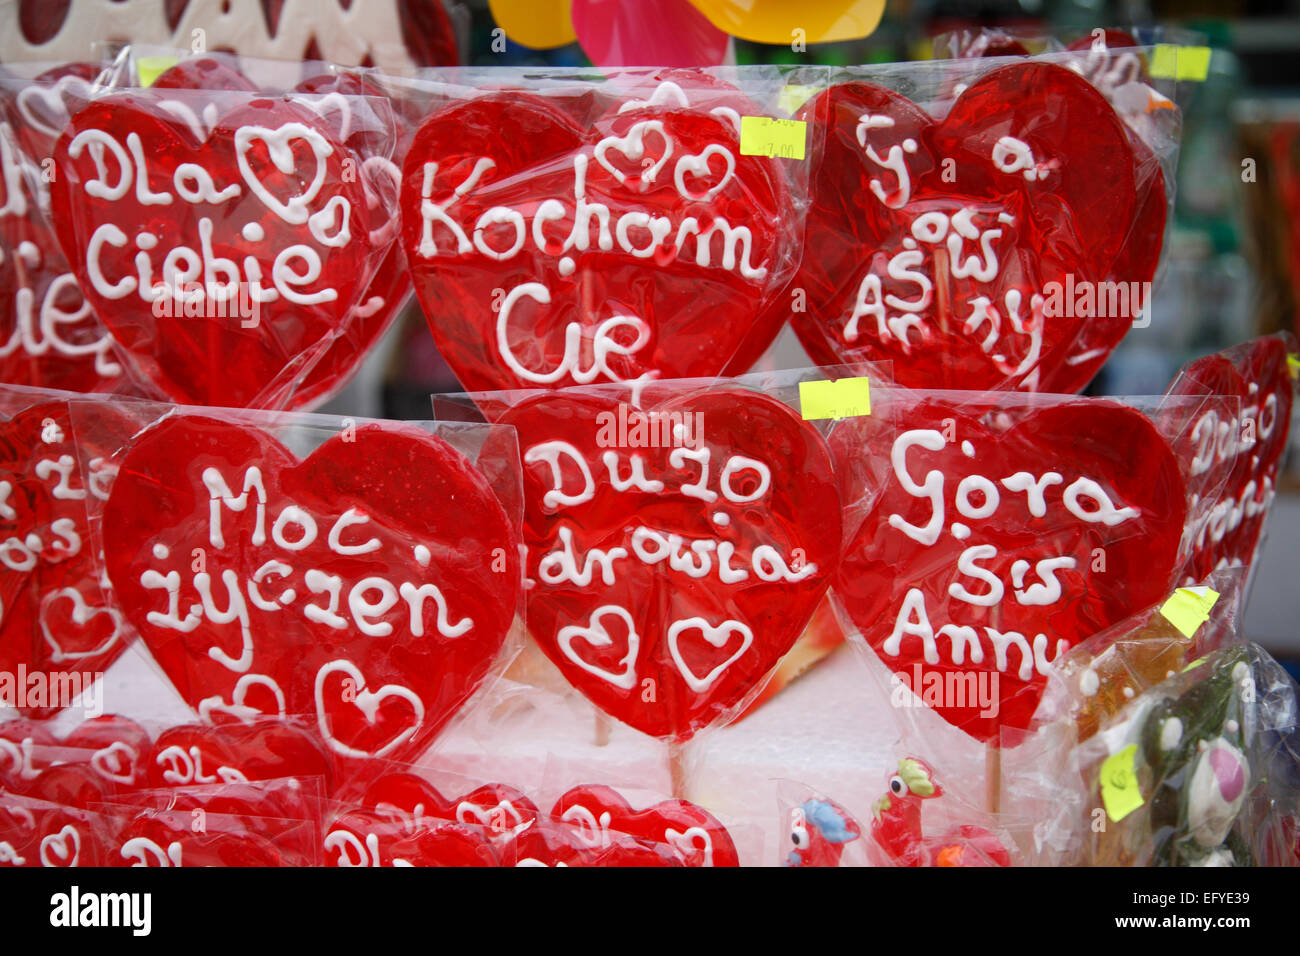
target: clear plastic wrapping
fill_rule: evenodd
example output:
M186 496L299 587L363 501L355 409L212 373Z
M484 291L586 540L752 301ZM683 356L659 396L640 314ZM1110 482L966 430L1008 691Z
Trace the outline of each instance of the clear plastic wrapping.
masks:
M781 73L772 67L614 71L599 75L536 71L449 71L420 78L431 103L406 159L401 198L402 244L418 295L441 353L467 389L555 387L596 382L698 377L748 369L781 329L783 314L765 312L796 266L801 252L801 223L811 152L800 159L758 154L742 143L741 126L747 118L780 116Z
M468 396L488 419L517 429L523 465L530 634L565 677L603 711L652 736L679 741L733 715L750 699L806 626L836 570L841 536L840 500L832 461L821 432L790 407L798 380L820 375L806 371L730 381L654 381L637 386L596 385L557 392L482 393ZM444 418L464 407L438 397L434 412Z
M1184 367L1167 390L1171 396L1206 395L1222 396L1230 406L1207 405L1184 438L1184 457L1188 466L1189 516L1185 546L1189 553L1187 579L1196 583L1220 568L1251 567L1258 550L1267 516L1276 493L1277 476L1288 442L1296 387L1288 365L1288 355L1297 353L1295 337L1285 333L1260 338L1196 360Z
M1083 816L1077 821L1082 846L1080 862L1096 865L1237 866L1286 861L1278 849L1271 778L1280 773L1295 778L1294 753L1278 745L1282 739L1294 734L1297 719L1295 684L1275 661L1254 644L1228 646L1199 659L1136 698L1077 751L1076 760L1084 790Z
M50 220L49 180L51 169L47 160L67 118L67 109L89 97L94 67L85 64L40 71L30 78L0 70L0 254L0 380L12 384L87 392L122 391L130 386L117 346L85 298L61 250Z
M309 92L263 93L233 69L210 59L183 60L146 87L114 85L120 74L109 70L85 102L65 103L67 122L51 149L50 222L83 293L122 351L139 390L180 402L235 407L281 407L319 400L351 372L404 294L398 260L389 256L395 237L397 127L388 100L377 90L334 82L312 84ZM347 333L360 320L362 331Z
M829 439L845 487L847 543L831 597L850 639L893 671L886 689L908 724L916 699L968 734L993 745L1014 745L1031 724L1051 664L1083 639L1168 595L1179 573L1186 502L1182 474L1172 449L1147 415L1160 400L1131 400L1136 406L1100 399L879 389L873 396L872 415L840 421Z
M81 440L100 442L110 476L91 514L92 537L106 546L104 568L114 607L182 698L214 729L195 728L217 747L261 718L288 722L267 732L304 739L287 745L310 757L310 768L335 762L339 783L371 758L411 758L421 753L479 685L513 656L521 611L517 453L513 432L493 426L401 424L285 414L188 409L140 403L114 408L79 400L72 409Z
M97 685L101 674L122 652L127 641L119 614L109 607L99 576L99 565L86 518L86 498L99 492L100 457L89 444L76 441L65 393L0 386L0 571L0 693L0 709L11 708L27 716L48 717L82 697L88 706L102 693Z
M966 59L834 69L797 113L820 145L805 232L807 254L789 286L803 295L797 306L778 298L805 348L819 365L893 360L896 382L909 387L1008 389L1063 393L1081 390L1150 302L1172 193L1172 170L1180 121L1174 102L1151 88L1161 105L1160 114L1129 122L1133 104L1113 102L1071 67L1079 54L1054 54L1029 58Z

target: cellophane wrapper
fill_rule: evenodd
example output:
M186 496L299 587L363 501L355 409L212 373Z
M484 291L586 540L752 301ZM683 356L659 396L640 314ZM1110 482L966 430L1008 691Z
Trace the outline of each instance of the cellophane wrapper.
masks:
M50 224L84 297L118 346L135 392L180 403L228 407L290 408L322 400L345 381L404 292L399 260L389 255L396 238L397 166L400 133L391 102L378 86L329 75L285 92L265 92L232 68L208 57L180 62L144 88L112 66L97 83L74 88L34 81L15 95L34 90L49 114L40 121L58 133L41 137L49 162Z
M780 100L790 72L767 66L703 69L617 69L598 72L490 69L429 70L412 83L413 94L428 109L407 155L401 192L402 244L415 288L438 347L467 390L553 388L597 382L699 377L747 371L778 335L784 314L765 309L780 294L802 255L802 218L815 151L803 135L802 158L765 154L741 135L746 123L789 117Z
M1087 814L1077 821L1080 843L1078 862L1095 865L1226 866L1294 863L1294 818L1294 799L1284 797L1277 779L1295 779L1296 684L1266 652L1252 643L1219 648L1136 697L1075 752L1072 764L1079 774ZM1138 805L1112 800L1136 787Z
M434 397L435 417L481 417L517 428L524 470L524 519L529 595L528 631L551 664L603 713L673 746L733 718L757 692L808 623L835 571L843 526L839 486L824 435L833 423L800 417L799 382L825 384L821 369L712 380L651 381L642 385L594 385L558 393L539 390ZM554 671L539 664L526 675L533 684L554 686Z
M97 451L86 474L89 535L113 612L145 667L128 670L104 692L112 708L128 716L152 713L164 699L177 750L204 752L207 775L220 763L244 776L320 776L330 797L376 760L416 759L508 665L523 638L519 468L514 432L495 425L374 422L325 416L81 400L72 407L80 443Z
M1068 51L1037 56L945 60L837 68L813 80L795 117L808 123L820 153L812 175L803 262L778 303L808 353L820 365L893 360L896 382L909 387L990 389L1069 393L1083 389L1130 327L1146 326L1173 196L1173 171L1182 120L1171 88L1143 72L1119 91L1083 74L1087 54ZM1144 63L1150 47L1130 53Z

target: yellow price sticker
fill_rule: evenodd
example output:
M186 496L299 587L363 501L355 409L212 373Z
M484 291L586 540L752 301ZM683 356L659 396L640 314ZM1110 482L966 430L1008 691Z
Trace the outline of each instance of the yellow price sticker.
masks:
M793 114L818 92L818 87L809 85L789 84L782 89L778 99L778 104L782 111Z
M161 75L179 62L176 57L164 56L156 56L152 57L139 57L136 62L140 85L146 87L152 86Z
M1136 771L1137 744L1131 744L1104 761L1101 768L1100 782L1102 798L1106 813L1112 822L1118 822L1144 804Z
M1208 620L1211 611L1219 597L1218 593L1207 587L1178 588L1163 605L1160 610L1161 615L1172 624L1187 638L1192 638L1201 624Z
M745 116L741 118L740 149L741 155L774 157L803 160L806 154L806 123L802 121L777 119L759 116Z
M869 415L871 411L869 381L865 376L835 380L809 381L799 383L801 413L804 420L837 419Z
M1212 52L1210 47L1200 46L1179 46L1167 44L1160 44L1155 47L1150 61L1149 72L1153 77L1179 80L1202 81L1206 79Z

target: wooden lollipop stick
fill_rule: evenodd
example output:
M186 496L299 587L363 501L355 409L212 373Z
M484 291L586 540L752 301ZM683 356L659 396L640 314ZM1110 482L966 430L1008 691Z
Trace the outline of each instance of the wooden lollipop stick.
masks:
M1001 779L1001 748L997 743L989 742L986 746L986 805L989 812L995 814L1000 813Z
M685 744L679 741L673 740L668 743L670 776L671 780L671 795L677 799L686 799L686 765Z

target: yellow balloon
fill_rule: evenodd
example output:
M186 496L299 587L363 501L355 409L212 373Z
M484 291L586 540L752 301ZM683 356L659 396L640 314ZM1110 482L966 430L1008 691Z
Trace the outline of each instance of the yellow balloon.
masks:
M547 49L563 46L575 42L577 38L572 25L570 0L489 0L489 7L494 19L512 41L534 49Z
M788 44L795 40L811 43L828 42L862 38L872 33L879 24L884 8L884 0L802 0L798 3L791 3L786 0L690 0L717 28L734 36L755 42L778 44Z

